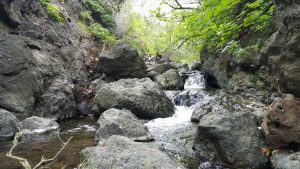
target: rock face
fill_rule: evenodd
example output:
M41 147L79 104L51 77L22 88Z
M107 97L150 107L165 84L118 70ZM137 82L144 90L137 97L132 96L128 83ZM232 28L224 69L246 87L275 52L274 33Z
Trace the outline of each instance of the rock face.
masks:
M14 113L20 120L34 115L46 117L54 117L61 119L76 116L76 105L72 89L72 82L85 87L89 86L90 77L98 71L96 62L98 62L98 55L102 50L102 46L97 42L88 37L81 37L82 34L76 20L82 8L81 2L77 1L66 1L65 3L51 2L57 7L63 19L63 23L56 23L44 8L39 1L25 0L4 0L0 2L0 93L0 107Z
M103 169L107 168L122 169L144 169L148 168L167 169L174 169L178 168L172 160L164 153L160 151L158 146L152 143L142 143L134 142L126 137L120 136L112 136L105 141L100 143L97 147L91 147L85 148L82 152L86 158L86 160L82 165L81 163L81 168L86 168Z
M124 108L131 111L135 115L140 118L144 118L151 119L161 117L167 117L171 116L174 112L174 107L171 101L159 87L159 86L148 78L142 79L122 79L118 81L112 83L104 84L102 88L98 91L95 97L95 102L101 107L105 109L114 108L122 109Z
M148 130L137 118L137 117L128 110L122 109L124 110L120 110L113 108L103 112L103 113L100 117L97 123L98 123L99 127L96 133L95 140L100 141L98 140L102 141L109 138L110 136L115 135L119 135L127 137L136 141L146 141L151 139Z
M156 77L156 81L159 83L162 88L162 89L169 90L182 90L184 87L184 81L179 75L175 69L170 69L172 70L169 70L164 73L163 74Z
M274 78L278 78L280 84L285 93L289 93L293 94L297 97L300 97L300 85L299 87L300 79L300 40L300 9L299 11L300 3L293 1L288 1L278 0L276 2L277 10L275 14L273 23L276 30L270 38L266 41L265 45L260 52L261 54L261 58L264 62L263 64L269 66L271 74Z
M270 88L275 89L277 88L277 83L274 83L274 79L278 79L281 89L286 93L290 93L300 98L300 71L300 45L300 9L299 11L300 4L294 0L276 0L274 2L277 8L273 17L272 18L272 26L263 34L247 34L241 38L241 42L244 46L250 44L260 39L264 42L264 47L258 52L249 52L241 57L239 58L226 52L210 52L204 48L201 52L201 60L202 66L201 68L207 83L207 86L215 88L222 87L234 92L238 89L243 90L248 88L265 89L269 90Z
M0 110L0 141L4 141L8 140L13 139L14 135L18 132L18 128L19 124L18 121L15 116L11 113L5 110L1 109Z
M1 37L0 52L0 107L10 111L15 112L18 117L25 117L34 111L35 96L39 93L42 85L42 81L40 73L37 68L37 65L33 56L32 52L27 48L25 47L29 45L29 39L24 37L20 37L12 35L8 35Z
M99 60L99 69L108 76L112 77L116 79L125 78L141 78L146 77L146 66L143 60L139 55L137 51L124 44L118 44L113 47L113 49L100 55Z
M282 152L277 152L271 157L272 167L275 169L299 169L300 167L300 152L293 153L293 154Z
M297 100L293 95L287 94L280 98L276 98L270 106L267 114L263 120L262 129L267 141L270 146L277 148L289 145L291 143L300 143L300 127L299 129L300 123L300 100Z
M267 163L267 157L264 157L260 150L260 147L263 146L263 142L260 136L260 132L252 119L249 113L236 112L232 113L222 112L212 112L203 116L201 119L198 127L194 144L194 148L198 157L205 160L220 161L229 164L233 168L262 168L266 167Z

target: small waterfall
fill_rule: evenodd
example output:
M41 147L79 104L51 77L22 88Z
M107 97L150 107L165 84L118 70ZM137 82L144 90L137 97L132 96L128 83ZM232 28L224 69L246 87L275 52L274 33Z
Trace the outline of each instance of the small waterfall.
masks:
M184 87L185 90L200 90L205 88L205 81L203 75L201 75L199 71L194 71L196 72L192 72L188 79L186 81Z
M207 96L203 91L203 90L205 87L205 81L203 75L201 75L199 71L194 71L194 73L193 71L187 80L186 80L183 91L166 91L166 95L171 99L175 106L184 106L189 107L196 104L197 103L204 100Z
M159 118L152 120L145 124L146 125L158 144L162 145L165 150L170 154L176 158L174 159L185 163L189 163L194 160L186 160L189 159L195 159L194 154L192 148L193 141L196 130L197 125L191 123L190 119L196 103L206 100L209 96L203 91L204 87L204 81L203 77L200 72L194 71L189 77L186 81L184 87L184 91L166 91L166 95L170 98L175 106L175 113L172 117L164 118ZM191 165L196 165L194 164L188 164Z

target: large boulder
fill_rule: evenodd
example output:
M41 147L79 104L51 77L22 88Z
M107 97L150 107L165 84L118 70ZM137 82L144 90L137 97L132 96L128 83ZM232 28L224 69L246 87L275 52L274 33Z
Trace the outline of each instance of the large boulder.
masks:
M31 51L28 47L29 43L29 39L21 36L8 35L1 37L0 50L0 107L15 113L18 118L25 118L29 116L34 110L35 101L35 97L40 91L42 85L42 81L40 73L37 68L36 62Z
M137 119L137 117L128 110L122 109L124 110L114 109L116 108L112 108L102 113L100 117L97 123L98 123L99 127L96 133L95 140L100 141L98 140L103 141L104 139L108 139L110 136L115 135L119 135L127 137L132 139L136 141L147 141L151 140L148 130L144 124Z
M11 113L3 109L0 109L0 141L4 141L9 140L13 138L15 134L16 133L18 132L18 128L19 124L17 118Z
M300 167L300 152L292 153L293 154L286 152L277 152L273 154L271 158L272 167L275 169L299 169Z
M169 90L182 90L184 87L184 81L179 75L175 69L170 69L172 70L169 70L164 73L163 74L156 77L156 81L159 83L162 88L162 89Z
M137 51L124 44L118 44L113 47L113 49L100 55L99 60L99 69L108 76L113 77L116 79L125 78L141 78L146 77L146 66L143 60L139 55Z
M52 79L52 82L48 89L43 93L40 97L42 101L40 104L41 104L39 108L40 110L41 116L50 117L54 117L58 119L64 119L68 118L73 117L77 114L76 109L76 104L75 99L73 93L73 86L69 79L64 77L59 77L61 78Z
M232 113L215 111L207 114L202 117L198 126L196 136L194 143L194 148L198 157L205 160L214 161L220 161L225 163L229 165L233 168L263 168L267 166L268 160L261 152L260 148L263 146L263 141L260 133L255 123L252 119L249 113L236 112Z
M178 168L168 155L159 150L159 146L155 144L151 143L143 143L135 142L128 138L121 136L112 136L103 142L102 142L96 147L90 147L86 148L81 152L84 154L85 160L80 166L83 168L106 169L106 168L123 169L144 169L148 168L165 169L174 169Z
M166 62L167 63L159 63L152 65L149 69L158 73L158 74L162 74L167 71L171 69L172 68L170 63Z
M161 89L159 89L159 86L148 78L142 79L122 79L118 81L112 83L104 84L97 93L95 97L95 102L101 107L105 109L114 108L122 109L124 108L131 111L135 115L140 118L144 118L151 119L161 117L167 117L171 116L174 112L174 107L171 101Z
M269 107L267 115L264 117L262 125L263 132L269 145L275 148L279 148L288 145L292 143L300 143L300 100L296 99L293 95L287 94L282 98L276 97L273 102Z

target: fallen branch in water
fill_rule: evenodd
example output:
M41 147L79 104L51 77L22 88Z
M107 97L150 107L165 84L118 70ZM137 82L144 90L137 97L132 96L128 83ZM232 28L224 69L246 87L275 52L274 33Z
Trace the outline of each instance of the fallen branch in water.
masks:
M43 164L44 165L48 166L54 162L62 151L68 144L73 137L73 136L69 138L66 142L62 141L62 138L61 140L60 136L58 131L58 137L62 144L63 144L62 148L58 151L54 157L49 159L42 157L40 161L36 166L32 167L31 166L28 161L27 159L17 156L13 155L12 153L15 147L21 143L19 143L20 135L19 133L16 133L13 141L13 145L9 152L5 155L9 157L17 160L20 161L20 162L25 169L35 169L42 168Z

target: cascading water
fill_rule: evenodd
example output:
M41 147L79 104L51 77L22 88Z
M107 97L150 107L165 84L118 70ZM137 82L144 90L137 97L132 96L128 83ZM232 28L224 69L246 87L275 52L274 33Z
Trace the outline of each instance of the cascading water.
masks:
M209 100L209 96L203 91L204 87L204 78L198 71L192 73L186 81L184 87L184 91L166 91L167 96L172 100L176 108L175 113L172 117L164 118L160 118L152 120L145 124L146 125L158 144L159 144L177 161L189 168L198 168L198 165L192 149L193 140L197 125L192 123L191 123L190 119L196 103L205 101Z

